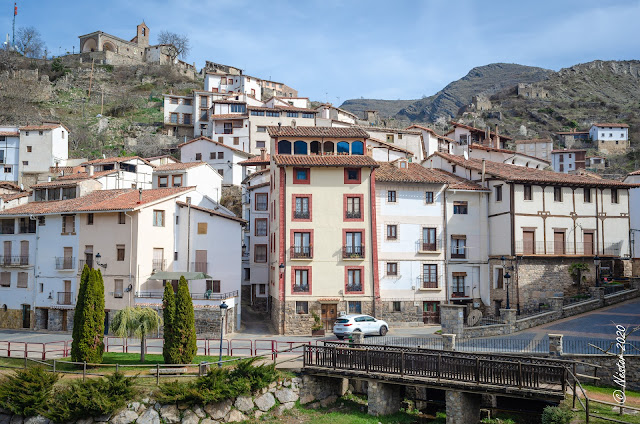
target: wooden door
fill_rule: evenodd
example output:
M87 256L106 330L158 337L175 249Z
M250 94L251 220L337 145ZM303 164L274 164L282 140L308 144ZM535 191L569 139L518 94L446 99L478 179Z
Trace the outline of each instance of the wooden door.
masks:
M29 261L29 241L21 241L20 244L21 249L20 258L20 264L23 265L28 265Z
M23 328L30 328L30 305L26 304L22 304L22 323Z
M93 245L86 245L85 248L85 261L86 265L90 268L93 268Z
M554 253L555 255L562 254L560 255L565 254L565 233L563 232L554 232Z
M207 273L207 250L196 250L195 253L195 267L192 268L193 271L198 272Z
M423 301L423 323L428 324L436 324L440 322L440 307L439 309L440 302L434 301Z
M71 247L64 247L64 258L63 269L71 269L72 267L73 260L72 256L73 248Z
M536 254L535 253L535 232L533 231L524 231L523 234L523 254L530 255Z
M594 240L594 234L592 233L584 233L583 236L584 251L584 255L589 255L589 256L593 255L594 249L593 238Z
M326 330L332 331L334 322L337 318L337 304L321 304L321 319L323 323Z
M4 241L4 264L7 265L11 264L11 258L12 242L10 241Z
M436 228L423 228L423 242L422 251L436 251Z

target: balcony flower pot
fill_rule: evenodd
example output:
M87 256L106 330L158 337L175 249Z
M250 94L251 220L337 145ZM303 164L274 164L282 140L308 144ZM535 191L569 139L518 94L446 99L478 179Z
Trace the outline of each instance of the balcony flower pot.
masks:
M313 315L314 323L311 328L312 332L312 336L324 336L325 334L325 330L320 318L315 312L311 314Z
M325 328L317 329L312 328L311 335L315 337L316 336L325 336Z

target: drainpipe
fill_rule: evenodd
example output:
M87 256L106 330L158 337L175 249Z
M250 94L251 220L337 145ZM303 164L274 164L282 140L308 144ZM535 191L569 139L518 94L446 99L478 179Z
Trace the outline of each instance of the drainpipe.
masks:
M482 159L482 167L481 180L481 184L484 188L485 184L485 179L486 167L486 163L485 159Z
M130 249L129 256L130 256L129 263L129 272L128 281L130 286L132 286L132 267L133 245L132 241L133 235L133 217L125 212L124 211L125 216L129 217L130 221L130 240L129 251ZM129 290L129 306L132 307L132 294L131 294L133 290Z
M448 278L448 242L448 228L447 224L448 220L447 215L447 206L446 193L449 188L448 182L444 187L442 194L443 198L443 234L444 232L443 240L444 266L444 273L445 295L445 301L447 304L450 303L449 293Z
M37 260L38 252L39 230L39 226L36 218L30 215L29 220L33 219L36 223L36 235L35 239L34 260L34 283L32 301L32 310L34 314L34 321L33 326L35 330L35 312L36 308L37 286L37 266L38 262ZM48 329L48 322L47 327Z
M190 249L191 227L191 221L190 217L191 205L191 197L187 197L187 212L188 210L187 219L187 260L186 267L188 273L190 270Z

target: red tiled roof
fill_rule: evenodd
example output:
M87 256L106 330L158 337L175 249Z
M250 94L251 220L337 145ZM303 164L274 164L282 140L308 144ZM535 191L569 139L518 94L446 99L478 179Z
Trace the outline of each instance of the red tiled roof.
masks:
M19 137L19 132L5 131L0 131L0 136L13 137Z
M430 133L437 138L446 140L451 142L455 142L456 141L452 139L443 135L441 135L437 133L432 129L424 126L414 124L407 128L407 129L416 128L426 131Z
M500 179L510 182L573 186L587 186L608 187L631 188L635 185L627 184L614 180L598 179L586 176L558 173L551 171L536 169L520 166L490 161L485 161L485 167L486 173ZM462 157L438 152L434 152L430 157L439 156L450 162L460 166L480 172L482 171L482 161L478 159L470 159L466 160Z
M471 149L483 150L489 152L495 152L516 155L524 156L538 161L543 162L550 164L550 161L545 160L540 158L523 153L515 151L510 150L491 147L475 143L472 143L470 146Z
M359 126L355 125L355 127L360 128L366 131L379 132L383 132L387 133L389 132L407 134L421 135L423 133L419 130L415 130L396 128L381 127L367 126Z
M93 177L89 177L88 172L84 172L74 173L66 175L60 177L56 180L50 182L53 183L62 180L82 180L91 178L96 179L106 175L112 174L118 172L117 170L108 170L106 171L102 171L94 172ZM45 183L40 183L43 184Z
M69 131L63 124L59 123L44 123L40 125L29 125L23 126L18 129L21 131L27 131L46 130L50 130L62 127Z
M270 184L270 182L266 182L264 183L258 184L254 186L249 186L248 185L247 190L253 190L259 188L260 188L271 185Z
M640 175L640 170L635 170L637 171L634 171L628 174L629 175L635 176L636 175Z
M247 115L237 114L217 114L216 115L212 115L209 117L213 120L238 119L247 119L248 117Z
M394 150L406 153L412 155L414 155L414 153L407 149L402 148L391 143L388 143L384 141L377 139L373 138L369 138L369 140L380 144L392 150Z
M562 135L583 134L589 134L589 131L568 131L564 132L557 132L554 134L558 135Z
M370 167L375 168L380 165L375 160L368 156L360 155L330 155L318 156L296 155L273 155L274 163L279 166L297 166L320 167Z
M470 181L440 169L426 168L416 163L407 163L407 168L403 168L397 167L397 161L392 163L384 162L380 162L380 167L375 173L375 177L376 181L387 182L425 183L448 184L450 188L457 189L487 191L483 187Z
M550 139L530 139L528 140L516 140L515 143L518 144L525 144L544 143L549 143L553 141Z
M602 127L610 127L625 128L629 128L629 126L628 124L620 123L594 123L593 126Z
M244 225L249 221L233 216L211 209L195 205L190 205L191 209L193 209L207 213L217 216L235 221L240 223ZM184 202L178 201L177 204L182 207L188 207L189 205Z
M101 158L88 161L81 164L82 165L95 165L102 164L117 163L124 162L135 159L138 159L147 164L153 166L146 160L138 156L130 156L126 157L115 157Z
M268 126L267 128L270 136L275 137L321 137L344 138L369 138L368 133L362 129L354 127L339 128L337 127L298 127L294 128L290 126Z
M247 156L248 157L252 156L251 154L235 148L213 140L209 138L204 136L200 136L200 137L190 140L184 143L178 145L177 147L181 147L197 141L203 140L212 143L226 148L236 153Z
M159 165L154 168L154 172L172 171L183 170L207 164L206 162L198 161L196 162L174 163L170 163L162 165Z
M174 187L170 188L150 189L142 190L142 201L139 200L139 190L133 189L98 190L91 192L84 196L72 199L42 202L32 202L6 210L0 211L0 215L30 215L55 214L77 212L90 212L130 210L136 209L142 205L173 197L195 189L192 187Z
M30 196L31 192L28 192L24 191L26 192L16 193L10 193L0 194L0 198L5 202L9 202L9 201L24 197L26 197Z
M21 187L14 183L7 181L0 181L0 188L6 188L18 191L24 191Z
M480 129L467 125L453 121L449 121L451 122L449 123L455 127L461 127L469 130L478 132L485 133L485 130ZM508 140L512 140L512 138L506 136L501 134L498 134L499 137ZM490 136L493 137L497 134L496 133L492 131L490 131Z
M268 165L270 162L270 155L266 153L265 158L266 159L262 159L259 155L243 161L237 163L243 166L249 166Z
M554 149L556 150L552 150L551 153L563 153L582 152L586 153L586 149Z

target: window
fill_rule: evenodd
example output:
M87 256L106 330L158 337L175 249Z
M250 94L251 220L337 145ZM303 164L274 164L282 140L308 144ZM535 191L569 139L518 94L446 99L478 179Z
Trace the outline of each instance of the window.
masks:
M62 235L75 234L75 215L62 215Z
M532 186L530 185L524 185L524 200L528 200L528 201L532 200Z
M397 276L397 265L399 265L395 262L387 262L386 267L386 274L389 276Z
M310 202L310 197L299 197L295 196L295 207L293 219L302 219L309 220L311 219Z
M394 135L392 134L388 134L387 133L386 138L387 143L394 143Z
M221 291L221 281L219 280L206 280L206 292L215 293L220 293Z
M343 252L343 257L348 258L363 258L364 256L363 235L363 231L348 231L344 233L345 244Z
M276 111L266 111L266 116L271 117L278 117L280 116L280 112Z
M265 115L264 111L252 110L251 111L251 115L254 116L263 116Z
M397 225L387 225L387 239L392 240L393 240L397 239Z
M466 258L466 237L462 236L452 236L451 245L451 258Z
M250 268L244 268L244 280L249 281L251 277Z
M618 202L619 204L618 190L616 189L611 189L611 203L617 204Z
M307 113L303 112L302 114L302 118L314 118L314 114L312 113Z
M125 224L125 213L123 212L119 212L118 217L118 224Z
M560 154L562 155L559 155L559 162L562 162L560 163L564 162L564 155Z
M15 230L15 223L14 219L2 219L1 221L0 219L1 227L1 234L14 234Z
M308 301L296 301L296 314L307 314L309 313L308 306Z
M426 192L425 193L425 203L430 204L434 203L434 194L432 191L428 191Z
M455 214L468 214L468 204L465 200L465 202L459 201L454 201L453 212Z
M25 134L25 136L29 136L29 131L26 131Z
M32 152L32 146L26 146L27 150L27 152Z
M224 169L216 169L216 170L222 178L224 175Z
M54 189L48 189L48 200L60 200L60 195L61 197L60 190L61 189L56 188Z
M118 244L120 245L116 245L117 261L124 261L125 259L125 245Z
M76 198L76 187L65 187L67 188L62 188L62 198L63 200Z
M159 176L158 179L158 187L160 188L164 188L168 187L168 176Z
M259 263L266 263L267 261L267 245L265 244L259 244L254 246L254 262Z
M235 145L239 145L239 137L233 137L233 144Z
M497 289L503 289L504 287L503 282L504 284L504 269L502 268L497 268L495 273L496 277L495 283L494 287Z
M255 236L267 236L267 218L258 218L256 219L255 220Z
M266 130L266 126L257 126L257 127L256 131L260 133L264 133L268 130Z
M310 182L310 169L308 168L294 168L293 170L294 176L293 183L296 184L309 184Z
M438 288L437 269L437 264L423 264L422 284L422 288Z
M263 295L266 294L266 284L259 284L259 294Z
M242 104L232 104L230 107L230 111L233 113L246 113L246 105Z
M47 217L43 216L39 216L38 219L38 226L44 226L45 224L45 218Z
M224 159L224 152L220 151L222 152L217 152L217 159Z
M42 136L44 134L43 131L39 131L39 135Z
M267 211L268 209L268 194L266 193L256 193L255 196L255 210L258 211Z
M17 287L20 288L27 288L28 286L28 273L26 272L18 272L17 275Z
M203 96L201 96L200 99L200 107L202 108L206 108L208 104L207 97Z
M293 271L293 293L310 293L310 287L309 268L294 268Z
M494 187L495 191L495 201L497 202L501 202L502 200L502 185L499 185Z
M558 202L562 202L562 188L560 187L554 187L554 201Z
M202 160L202 154L200 153L196 153L195 156L195 160L198 161Z
M436 237L436 228L430 228L426 227L422 229L422 246L421 250L427 252L436 251L438 247Z
M12 167L10 166L4 166L4 173L11 173L12 171ZM37 191L41 191L43 190L39 190Z
M192 105L192 99L184 99L183 102L184 105Z
M392 312L401 312L401 302L399 301L393 301L392 304Z
M22 233L35 233L36 231L36 223L35 219L32 219L28 217L26 218L20 218L19 227L19 232Z
M175 124L179 123L178 122L178 113L170 113L170 123Z
M173 175L172 178L172 183L173 187L181 187L182 185L182 175Z
M123 296L123 279L114 279L114 292L113 294L114 298L122 298Z
M362 199L360 196L346 196L346 204L345 219L361 219L362 217L361 205Z
M0 272L0 285L4 287L10 287L11 281L11 272Z
M454 275L453 278L452 297L464 297L466 296L465 285L465 281L466 275Z
M584 199L584 203L591 203L591 189L585 188L583 190Z
M359 301L348 301L348 313L351 314L360 314L362 313L361 302Z
M266 143L264 142L266 141L256 141L256 147L259 148L264 148Z
M344 175L344 183L347 184L359 184L361 181L361 170L358 168L345 168Z
M296 118L298 118L299 115L298 112L287 112L287 117Z
M210 152L210 160L215 160L216 158L216 152Z
M153 226L158 227L164 227L165 225L165 211L161 210L153 210Z
M362 293L363 289L362 276L364 268L360 267L355 268L346 268L346 278L345 293Z
M387 194L387 201L390 203L395 203L396 201L396 191L394 190L389 190Z
M22 161L23 166L28 166L29 164L29 162L27 161Z
M197 223L197 234L204 235L206 235L208 230L208 223L204 222L201 222Z

